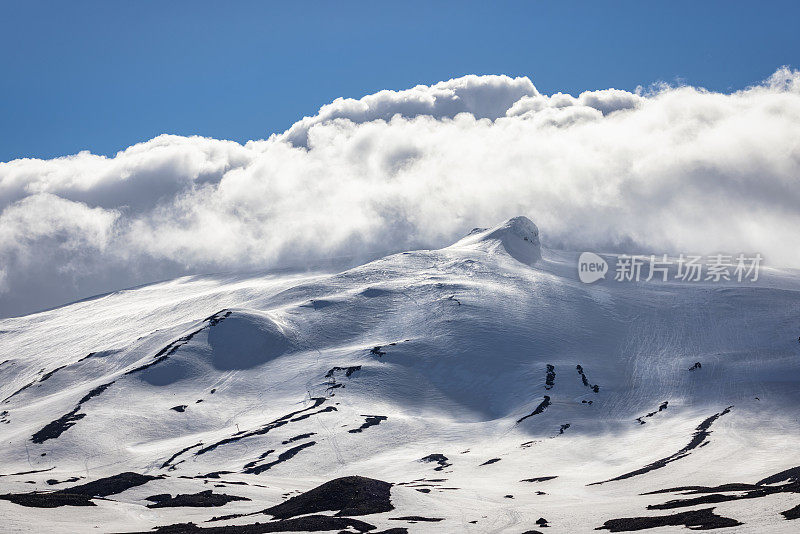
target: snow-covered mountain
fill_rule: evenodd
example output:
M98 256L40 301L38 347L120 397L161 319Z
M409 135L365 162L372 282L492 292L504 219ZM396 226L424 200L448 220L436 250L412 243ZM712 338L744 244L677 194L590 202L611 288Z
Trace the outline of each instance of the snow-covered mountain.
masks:
M766 268L756 283L667 282L581 284L576 271L578 253L543 249L535 224L520 216L488 230L477 229L451 247L393 255L344 272L274 272L266 275L187 277L105 295L41 313L0 321L0 512L3 532L148 532L260 532L317 530L339 532L564 532L711 529L723 532L797 532L800 528L800 471L798 405L800 401L800 275Z

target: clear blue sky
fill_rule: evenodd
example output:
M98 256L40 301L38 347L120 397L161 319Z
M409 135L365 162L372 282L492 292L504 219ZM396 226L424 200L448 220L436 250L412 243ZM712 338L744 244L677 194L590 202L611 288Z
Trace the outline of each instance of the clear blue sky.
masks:
M0 162L19 157L54 157L86 149L106 155L162 133L193 134L243 141L282 131L296 120L339 96L358 97L386 88L399 89L448 79L470 73L528 75L545 94L614 87L628 90L657 81L680 81L717 90L739 89L763 79L781 65L800 66L800 2L788 2L554 2L181 2L109 1L47 2L6 0L0 4Z

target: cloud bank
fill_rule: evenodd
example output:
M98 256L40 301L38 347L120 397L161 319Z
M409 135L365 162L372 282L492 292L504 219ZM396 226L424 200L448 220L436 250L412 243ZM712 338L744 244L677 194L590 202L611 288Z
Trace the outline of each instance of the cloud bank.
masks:
M770 265L800 266L797 230L800 225L800 72L782 67L761 84L727 95L693 87L660 87L635 93L612 89L585 92L577 96L540 94L528 78L470 76L402 91L384 91L359 99L338 99L296 123L287 132L244 144L207 138L166 135L130 147L110 158L86 152L50 160L22 159L0 163L0 316L17 315L97 293L187 273L259 269L308 263L341 256L368 257L384 252L445 246L475 226L488 226L515 215L526 214L538 224L545 245L559 248L638 252L761 252Z

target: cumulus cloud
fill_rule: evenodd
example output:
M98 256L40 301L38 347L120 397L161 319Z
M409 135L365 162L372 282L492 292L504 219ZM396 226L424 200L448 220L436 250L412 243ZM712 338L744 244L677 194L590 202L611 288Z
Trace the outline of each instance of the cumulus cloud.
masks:
M323 106L314 117L304 117L279 137L296 146L308 146L308 133L314 126L338 119L346 119L353 122L362 123L380 119L388 120L397 115L404 118L426 116L438 119L451 118L460 113L469 113L475 117L493 120L504 115L513 104L522 98L540 96L529 77L511 78L507 76L488 75L484 76L470 75L431 86L419 85L411 89L400 91L385 90L359 99L339 98L330 104Z
M110 158L86 153L49 160L22 159L0 164L0 315L20 314L95 293L186 273L266 268L309 263L343 255L361 259L392 251L448 245L473 227L490 225L517 214L529 215L540 227L544 244L560 248L639 252L761 252L771 265L800 266L800 252L795 234L800 218L800 73L783 68L758 85L726 95L692 87L663 87L634 93L609 88L575 95L541 95L528 78L472 76L402 91L384 91L359 99L338 99L283 133L244 144L198 137L162 136L131 147Z

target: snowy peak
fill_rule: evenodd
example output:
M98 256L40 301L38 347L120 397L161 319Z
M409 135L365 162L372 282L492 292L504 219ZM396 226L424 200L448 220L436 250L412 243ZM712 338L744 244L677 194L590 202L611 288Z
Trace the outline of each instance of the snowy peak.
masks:
M708 284L619 283L586 286L575 279L575 251L553 251L529 269L540 256L539 231L529 219L519 216L490 229L478 229L448 249L397 254L336 274L277 272L248 276L189 277L124 291L30 316L0 320L0 507L3 531L73 534L103 523L102 532L176 533L327 532L588 532L665 527L667 532L720 528L743 534L798 533L797 405L800 401L800 361L795 331L800 279L767 272L758 284L713 288Z
M516 216L490 229L475 229L467 236L448 248L472 248L489 252L505 252L521 263L531 266L541 258L541 248L538 228L530 219L524 216Z

